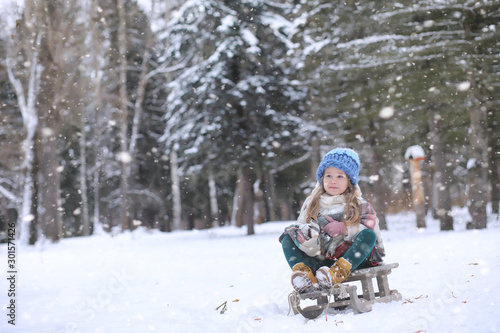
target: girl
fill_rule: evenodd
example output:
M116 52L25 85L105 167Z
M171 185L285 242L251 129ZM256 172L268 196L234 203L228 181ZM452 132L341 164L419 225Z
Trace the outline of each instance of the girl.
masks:
M361 197L361 192L358 186L358 178L360 165L359 158L356 152L350 149L338 148L327 153L323 158L317 170L317 186L305 200L296 224L287 227L280 238L285 256L293 272L291 277L293 288L300 293L309 292L320 289L330 289L345 280L349 275L351 271L359 267L365 267L374 266L381 262L384 255L384 248L376 214L370 204Z

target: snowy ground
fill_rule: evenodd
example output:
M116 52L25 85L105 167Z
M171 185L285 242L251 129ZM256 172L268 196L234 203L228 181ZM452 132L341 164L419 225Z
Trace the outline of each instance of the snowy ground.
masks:
M248 237L244 228L227 227L200 231L164 233L141 230L116 236L99 235L86 238L66 239L58 243L18 248L17 259L19 264L15 327L7 323L8 282L5 277L0 280L1 332L101 332L106 333L173 332L325 332L333 330L340 332L500 332L499 308L500 304L500 221L493 215L486 231L465 231L466 209L456 211L454 232L439 232L438 222L428 218L426 230L414 230L415 220L413 213L393 215L388 218L390 231L383 232L387 253L386 262L399 262L400 266L389 277L390 286L403 294L403 300L386 304L375 304L371 312L357 315L351 311L332 313L309 322L299 315L287 315L289 309L287 297L291 291L290 272L277 239L281 232L290 222L276 222L256 226L256 235ZM0 247L0 268L6 276L7 248L4 243ZM228 309L223 313L215 309L225 302Z

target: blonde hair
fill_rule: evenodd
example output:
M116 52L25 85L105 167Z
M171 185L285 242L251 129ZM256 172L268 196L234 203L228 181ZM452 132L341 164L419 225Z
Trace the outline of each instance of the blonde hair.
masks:
M343 220L339 222L345 222L348 227L352 226L359 225L360 221L360 214L359 210L360 206L357 197L358 193L358 189L349 180L348 187L343 194L345 201L345 207L342 219ZM312 219L316 219L319 213L320 207L320 198L326 191L323 184L323 176L320 180L320 185L315 188L311 194L311 200L306 210L306 222L309 223Z

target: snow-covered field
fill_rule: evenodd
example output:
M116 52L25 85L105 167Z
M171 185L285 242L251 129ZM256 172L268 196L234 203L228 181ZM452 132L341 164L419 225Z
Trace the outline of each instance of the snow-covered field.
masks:
M256 236L246 236L246 228L225 227L209 230L162 233L156 231L138 230L114 236L98 235L86 238L66 239L58 243L18 248L17 258L19 267L17 291L16 326L8 325L7 306L7 248L5 244L0 245L0 266L3 277L0 281L2 315L0 319L0 332L101 332L111 333L176 332L343 332L500 332L500 221L491 215L487 230L465 231L466 209L456 209L454 232L439 232L438 222L428 217L426 230L416 230L414 214L408 213L388 216L390 231L383 231L387 253L386 262L397 262L401 265L388 277L391 288L399 290L403 296L402 301L374 305L371 312L356 315L351 309L340 313L332 312L309 322L300 315L289 315L288 295L291 291L290 270L284 259L278 237L288 222L275 222L256 226ZM220 305L226 302L226 311L222 313Z

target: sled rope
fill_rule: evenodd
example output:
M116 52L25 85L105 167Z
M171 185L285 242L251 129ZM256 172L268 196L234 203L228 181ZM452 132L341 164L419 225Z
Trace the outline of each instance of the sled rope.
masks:
M326 306L322 313L322 314L326 314L332 302L332 298L334 295L334 290L337 286L339 289L339 298L346 298L348 295L344 285L340 283L335 283L332 287L330 291L330 293L328 297L328 301Z
M290 314L291 309L292 311L292 302L293 292L291 292L288 296L289 312L288 310L287 316L291 315Z

